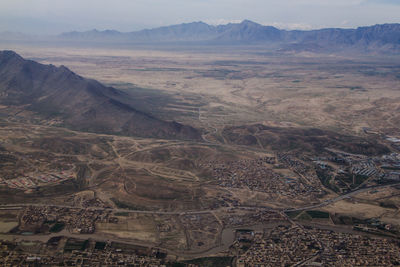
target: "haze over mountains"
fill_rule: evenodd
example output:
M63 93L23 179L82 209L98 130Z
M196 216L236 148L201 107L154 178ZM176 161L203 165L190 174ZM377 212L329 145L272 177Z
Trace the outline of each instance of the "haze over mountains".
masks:
M24 111L32 112L46 120L58 120L65 126L75 129L93 132L140 136L146 137L200 140L201 136L197 129L174 122L163 121L137 109L130 104L131 95L111 87L107 87L94 80L84 78L74 73L64 66L58 67L51 65L43 65L33 61L24 59L13 51L0 51L0 105L8 107L14 107Z
M225 25L214 26L201 22L196 22L176 25L134 32L124 33L112 30L100 31L95 30L84 32L70 32L61 34L59 38L63 40L75 41L102 42L155 43L177 43L181 42L190 43L216 45L238 45L261 44L279 44L284 49L292 49L294 48L302 50L312 49L323 50L331 50L347 48L370 49L379 49L387 51L397 51L400 46L400 24L385 24L366 27L360 27L356 29L346 29L332 28L326 29L305 31L295 30L291 31L281 30L271 26L265 26L246 20L240 23L232 23Z
M282 51L311 51L320 52L341 51L350 49L362 52L381 52L396 53L400 51L400 24L384 24L352 29L330 28L306 31L300 30L283 30L270 26L266 26L247 20L241 22L215 26L200 22L185 23L181 24L125 33L114 30L106 30L102 31L94 30L82 32L75 31L63 33L57 36L29 36L18 33L6 32L0 34L0 40L26 41L25 40L61 42L80 44L84 43L95 44L126 44L130 45L141 44L163 45L168 44L201 45L269 45Z

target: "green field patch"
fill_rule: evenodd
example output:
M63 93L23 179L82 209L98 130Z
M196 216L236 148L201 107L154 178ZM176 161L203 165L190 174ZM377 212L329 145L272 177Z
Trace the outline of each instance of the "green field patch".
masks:
M193 264L198 266L207 267L221 267L232 266L233 257L205 257L205 258L201 258L187 261L184 262L187 264Z
M129 213L127 212L118 212L113 215L117 216L128 217L129 215Z
M397 210L398 208L396 204L397 203L395 203L391 201L382 201L384 202L380 202L379 205L384 208L393 209Z
M354 186L357 186L361 184L366 180L368 179L368 176L360 175L356 175L355 178L355 182Z
M287 212L284 213L290 218L293 219L297 217L301 212L302 211L289 211Z
M64 251L69 252L74 251L72 250L77 250L84 251L87 247L89 243L89 241L87 240L80 240L72 238L68 239L65 245L64 250Z
M360 86L352 86L348 88L351 90L360 90L364 89Z
M307 214L311 216L312 218L319 219L329 219L330 215L328 212L319 211L315 210L310 210L312 211L307 211Z
M297 215L296 219L301 220L307 221L311 221L313 219L307 212L302 212L298 217Z
M146 208L141 206L133 205L132 204L121 201L115 198L111 198L111 202L112 200L116 206L121 209L136 210L147 210Z
M49 230L49 232L53 233L57 233L61 231L65 228L65 223L61 222L56 222Z
M104 242L96 242L95 245L95 249L98 250L104 250L106 246L106 243Z
M254 231L250 229L238 229L235 231L243 233L250 233Z

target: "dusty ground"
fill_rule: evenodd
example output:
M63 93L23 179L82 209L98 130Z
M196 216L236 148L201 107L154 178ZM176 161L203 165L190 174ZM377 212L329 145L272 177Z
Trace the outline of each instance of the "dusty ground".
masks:
M398 130L400 118L395 111L400 109L399 68L396 59L378 58L346 58L339 56L325 56L309 54L291 55L276 55L251 51L236 50L220 53L200 50L166 51L102 49L40 48L19 47L14 49L24 56L41 62L67 66L77 73L123 89L140 88L155 89L171 93L174 98L186 101L186 105L178 104L168 104L165 109L178 116L181 121L201 126L213 131L214 127L219 129L227 125L254 122L262 122L273 125L303 125L336 130L351 133L361 133L363 127L368 127L374 130L392 133ZM199 109L189 105L200 105Z
M368 58L348 58L308 54L294 55L277 55L251 51L231 51L224 53L208 51L158 51L142 50L19 47L12 48L21 55L47 64L64 65L82 76L93 78L120 89L132 91L138 95L138 104L155 115L185 123L204 129L203 143L123 137L76 132L64 129L14 123L0 125L0 145L16 158L15 164L1 169L0 177L16 178L26 174L32 175L63 168L67 161L77 177L61 188L56 186L46 191L9 191L0 186L2 201L34 201L76 205L78 198L97 198L115 208L164 211L211 210L224 203L233 208L233 200L245 205L264 205L274 208L303 206L316 199L295 199L252 191L247 188L235 189L217 187L204 163L216 161L229 162L276 155L276 151L271 151L262 147L229 144L222 132L226 126L260 123L273 126L309 126L349 134L363 136L363 126L373 131L399 137L400 119L400 88L399 67L396 59ZM98 224L98 231L102 233L185 249L190 246L200 250L201 245L192 241L203 236L205 248L218 244L218 233L205 233L193 226L193 232L183 234L181 224L164 232L158 229L159 224L177 225L175 221L165 222L165 218L144 218L120 218L118 224ZM373 194L365 193L359 195L353 202L343 201L324 207L326 211L365 218L380 218L383 222L399 224L399 197L396 190L391 189ZM5 221L0 216L0 232L14 225L16 221ZM276 172L289 177L300 177L292 170L281 168ZM381 207L381 201L393 201L398 209ZM334 193L328 192L317 201L335 197ZM78 165L85 170L80 176ZM167 100L154 100L154 95ZM217 217L212 223L219 226ZM0 44L0 49L10 48Z

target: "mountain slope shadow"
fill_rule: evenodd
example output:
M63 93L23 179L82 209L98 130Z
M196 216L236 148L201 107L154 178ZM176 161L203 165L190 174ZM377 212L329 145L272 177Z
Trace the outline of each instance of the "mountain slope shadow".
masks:
M92 132L133 136L172 139L201 140L201 133L195 128L175 122L170 122L159 119L149 114L136 109L128 102L133 97L127 93L111 87L107 87L94 80L81 77L63 66L59 67L40 64L34 61L24 59L13 51L0 51L0 104L7 106L17 106L25 110L33 112L42 118L49 120L54 119L61 120L64 125L72 129Z

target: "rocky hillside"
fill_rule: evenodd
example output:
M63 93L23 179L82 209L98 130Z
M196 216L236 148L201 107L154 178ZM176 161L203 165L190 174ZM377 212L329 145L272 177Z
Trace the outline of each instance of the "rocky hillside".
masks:
M197 129L179 123L163 121L137 109L130 104L131 95L111 87L107 87L94 80L84 78L74 73L64 66L58 67L51 65L43 65L33 61L24 59L13 51L0 51L0 105L16 107L32 112L47 120L56 119L62 121L64 125L73 129L103 133L107 133L159 138L201 140L201 135Z

